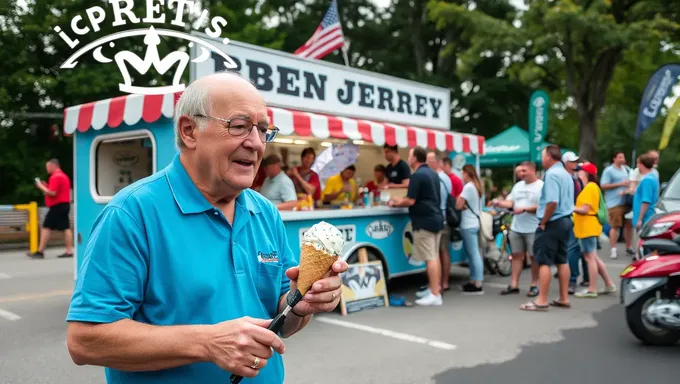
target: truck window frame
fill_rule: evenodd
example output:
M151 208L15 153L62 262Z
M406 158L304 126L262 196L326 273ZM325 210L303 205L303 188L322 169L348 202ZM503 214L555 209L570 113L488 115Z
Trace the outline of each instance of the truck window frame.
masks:
M147 129L138 129L130 131L99 135L92 142L90 147L89 176L89 188L90 194L94 202L100 204L106 204L112 200L113 196L105 196L99 195L97 188L97 172L96 168L97 162L97 150L100 144L104 142L109 142L135 140L148 138L151 142L152 156L152 174L157 173L157 144L153 133Z

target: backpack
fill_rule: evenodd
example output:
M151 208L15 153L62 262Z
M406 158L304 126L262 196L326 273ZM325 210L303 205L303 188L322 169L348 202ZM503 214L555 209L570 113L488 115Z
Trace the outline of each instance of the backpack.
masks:
M489 212L481 211L479 216L472 208L466 200L466 205L469 210L478 218L480 225L479 236L485 240L490 241L494 239L493 232L493 216Z
M457 228L460 226L461 216L461 211L457 210L455 206L456 206L456 201L450 193L446 193L446 203L445 218L447 225L452 228ZM442 180L439 179L440 184L443 184Z

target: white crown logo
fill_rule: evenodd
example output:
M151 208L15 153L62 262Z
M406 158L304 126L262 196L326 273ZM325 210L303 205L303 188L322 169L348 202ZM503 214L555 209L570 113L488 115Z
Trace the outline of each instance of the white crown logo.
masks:
M122 92L133 93L145 93L150 88L138 87L133 86L127 64L135 69L141 74L146 74L152 65L159 74L165 74L176 62L178 64L173 77L173 82L171 86L159 87L152 88L156 91L167 93L181 92L185 88L184 84L180 84L181 77L190 59L189 53L176 51L171 53L161 60L159 56L158 46L162 41L152 25L148 31L144 38L144 43L147 47L146 52L143 59L131 51L121 51L114 55L114 59L123 78L124 84L119 84L119 88ZM99 57L95 56L96 60L102 62L103 56Z
M115 33L101 38L80 48L63 63L60 68L65 69L71 69L76 67L78 59L87 52L92 51L93 58L97 61L104 64L115 62L121 74L123 82L119 84L119 90L128 93L153 95L182 92L186 86L180 81L189 62L200 63L210 58L212 52L224 59L224 67L231 69L237 68L235 61L224 52L207 41L183 32L165 29L157 29L152 26L148 28L136 29ZM132 85L131 69L135 70L140 74L145 75L153 67L157 73L162 75L174 68L172 85L147 87L137 86ZM113 60L105 56L102 51L105 45L115 47L114 40L143 35L143 40L146 50L142 59L136 53L126 50L122 50L113 55ZM187 52L177 51L171 52L161 59L158 48L162 41L160 36L172 37L189 41L188 47L195 47L200 49L199 54L192 60ZM79 40L72 40L58 25L54 29L59 35L72 49L78 45ZM208 17L205 9L195 27L201 24ZM219 31L205 30L210 37L218 37ZM218 30L215 24L226 23L223 18L217 17L218 21L212 25ZM222 41L225 46L230 40L225 37Z

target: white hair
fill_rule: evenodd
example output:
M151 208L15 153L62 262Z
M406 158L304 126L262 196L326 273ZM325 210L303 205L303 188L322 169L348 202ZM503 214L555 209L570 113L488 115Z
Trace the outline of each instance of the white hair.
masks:
M189 116L201 115L206 116L211 116L212 103L209 97L209 93L214 83L209 81L196 81L186 87L178 101L175 109L174 120L175 146L180 150L185 147L179 131L179 118L184 115ZM223 71L210 76L236 76L243 79L240 73L232 71ZM207 119L198 119L197 122L199 130L203 130L207 128L208 123Z

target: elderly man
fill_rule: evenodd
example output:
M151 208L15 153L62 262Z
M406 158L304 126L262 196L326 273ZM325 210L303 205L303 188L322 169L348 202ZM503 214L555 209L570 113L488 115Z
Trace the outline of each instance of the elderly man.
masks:
M293 181L290 178L281 168L281 160L278 155L274 154L268 156L262 161L262 165L265 169L266 177L259 192L270 201L280 210L291 210L296 207L298 200Z
M555 145L550 145L542 150L542 165L546 170L542 192L540 197L536 214L539 222L534 241L534 257L539 266L539 293L535 300L522 305L520 309L528 311L547 311L551 305L556 307L569 308L568 286L570 274L570 269L568 263L568 243L573 230L572 216L574 207L574 182L562 163L560 148ZM558 270L559 286L559 299L548 302L548 298L551 279L551 266L556 266Z
M175 130L179 153L165 169L138 182L113 198L96 220L77 280L68 314L67 345L75 364L105 366L107 383L227 383L231 373L252 378L248 383L282 383L284 379L283 354L285 347L280 337L289 337L303 328L314 313L332 311L339 303L341 282L337 274L346 270L347 264L338 260L324 279L319 280L287 319L279 335L266 329L272 318L284 309L286 295L297 287L298 258L290 249L281 217L274 205L250 189L267 143L275 137L277 129L269 125L265 102L255 87L236 73L222 73L203 77L187 87L177 104Z

